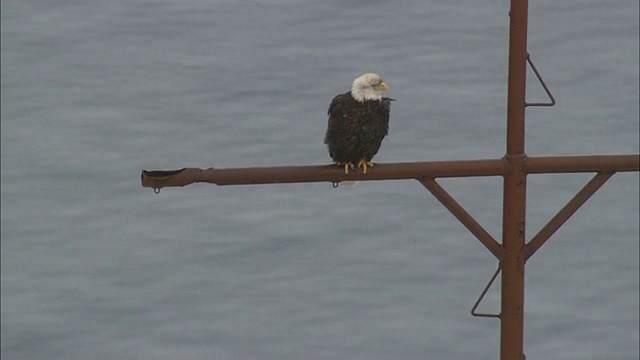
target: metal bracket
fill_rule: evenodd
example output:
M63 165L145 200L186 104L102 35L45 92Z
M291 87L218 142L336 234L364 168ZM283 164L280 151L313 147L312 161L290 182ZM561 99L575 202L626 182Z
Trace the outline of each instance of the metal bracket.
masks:
M525 107L531 106L544 107L550 107L555 105L556 103L555 99L551 93L548 87L535 66L532 61L528 52L527 51L526 58L527 62L530 66L537 78L539 82L545 91L551 102L547 103L531 103L525 102Z
M474 304L471 310L471 315L475 317L479 317L494 318L500 319L500 314L477 313L476 310L480 303L483 299L491 286L494 282L501 270L501 265L499 265L497 269L487 284Z

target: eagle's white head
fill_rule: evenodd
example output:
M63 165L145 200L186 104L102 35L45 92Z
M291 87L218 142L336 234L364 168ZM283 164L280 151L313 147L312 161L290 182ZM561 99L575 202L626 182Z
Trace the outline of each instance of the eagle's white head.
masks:
M367 73L355 79L353 83L351 93L353 98L359 102L363 102L367 100L382 100L381 91L389 91L388 84L384 83L379 75L372 73Z

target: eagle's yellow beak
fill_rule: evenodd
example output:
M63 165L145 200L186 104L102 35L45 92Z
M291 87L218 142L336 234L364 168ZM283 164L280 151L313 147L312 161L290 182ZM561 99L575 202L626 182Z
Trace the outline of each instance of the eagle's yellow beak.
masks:
M380 84L373 86L373 89L377 91L389 91L390 89L386 83L382 82Z

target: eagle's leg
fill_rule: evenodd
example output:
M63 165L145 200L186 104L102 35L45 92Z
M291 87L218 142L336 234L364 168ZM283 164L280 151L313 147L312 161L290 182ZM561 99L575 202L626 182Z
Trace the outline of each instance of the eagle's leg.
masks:
M367 168L373 167L373 163L364 159L363 159L358 162L357 167L362 169L363 174L366 174L367 172Z
M344 168L345 174L347 174L349 173L349 169L354 169L354 167L353 163L349 162L345 162L335 161L334 159L334 164L336 165Z
M348 162L339 165L344 165L344 167L345 175L349 173L349 169L353 169L354 167L353 163L349 162Z

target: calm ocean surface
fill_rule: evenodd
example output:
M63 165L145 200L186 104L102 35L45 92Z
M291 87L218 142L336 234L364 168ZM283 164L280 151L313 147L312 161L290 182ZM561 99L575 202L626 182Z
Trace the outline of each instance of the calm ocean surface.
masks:
M504 154L508 35L508 1L313 1L309 0L223 1L88 0L84 1L7 0L1 2L1 359L497 359L499 351L499 322L471 317L468 311L497 265L491 255L416 181L362 182L357 187L333 189L329 183L267 186L218 187L205 185L163 189L159 196L140 186L140 169L325 164L330 161L323 141L327 107L333 96L349 89L353 78L371 70L384 76L394 98L390 131L375 162L496 158ZM525 321L526 359L637 359L639 355L639 174L617 174L528 262ZM638 1L530 1L529 52L559 103L554 107L527 110L527 152L531 155L638 153L639 147ZM590 174L530 176L527 233L529 238L591 178ZM502 184L499 177L440 181L494 237L500 238ZM499 310L499 282L480 305L482 313ZM546 101L544 93L530 73L529 101Z

